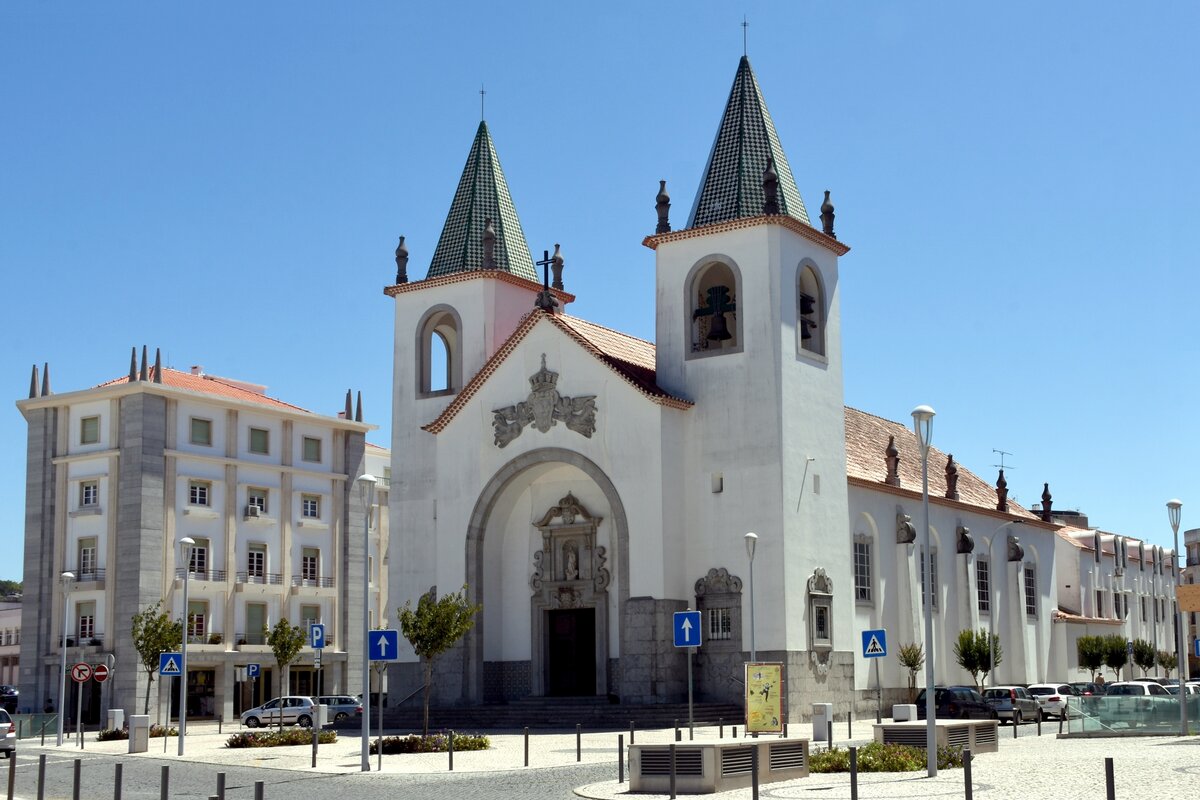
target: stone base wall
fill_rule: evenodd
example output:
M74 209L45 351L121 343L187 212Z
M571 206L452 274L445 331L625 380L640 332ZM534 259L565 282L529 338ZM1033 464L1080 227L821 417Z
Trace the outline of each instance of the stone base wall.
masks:
M626 600L621 629L620 698L622 703L641 704L685 702L687 689L685 650L673 647L673 613L687 609L687 602L682 600L663 600L647 597L637 597Z
M484 683L484 701L490 703L514 700L528 696L531 692L530 679L531 661L485 661L483 677Z

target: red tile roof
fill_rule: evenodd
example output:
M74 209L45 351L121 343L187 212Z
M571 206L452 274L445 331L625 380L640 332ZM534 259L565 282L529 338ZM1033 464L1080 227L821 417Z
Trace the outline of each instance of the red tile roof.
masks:
M462 271L386 287L383 291L385 295L393 297L401 294L468 281L488 279L500 281L524 288L536 293L542 291L543 285L503 270L491 270L475 269ZM575 295L558 289L550 288L551 293L562 303L569 303L575 300Z
M227 399L256 403L277 408L306 413L314 413L305 409L268 396L263 393L253 391L226 379L208 375L198 375L169 368L162 368L162 385L215 396ZM126 376L100 384L96 389L130 383L129 377Z
M1122 625L1124 621L1115 619L1094 617L1089 617L1072 613L1059 609L1052 612L1052 621L1058 623L1095 624L1100 624L1118 626Z

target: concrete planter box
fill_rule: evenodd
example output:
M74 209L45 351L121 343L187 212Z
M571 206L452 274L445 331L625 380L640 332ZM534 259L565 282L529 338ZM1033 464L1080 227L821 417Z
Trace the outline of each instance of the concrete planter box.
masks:
M809 741L805 739L759 739L724 743L676 745L676 790L678 794L705 794L752 786L752 753L758 749L759 784L807 777L809 773ZM668 794L670 785L670 745L631 745L630 750L630 791Z
M935 720L937 747L953 746L971 750L972 754L998 752L998 720ZM924 749L926 745L926 721L908 721L873 725L875 742L904 744Z

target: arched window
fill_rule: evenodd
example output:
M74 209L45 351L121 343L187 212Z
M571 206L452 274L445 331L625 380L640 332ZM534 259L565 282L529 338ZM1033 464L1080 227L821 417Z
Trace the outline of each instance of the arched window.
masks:
M825 355L825 300L820 280L814 268L808 264L799 269L797 289L797 331L800 350L820 355Z
M734 268L724 262L711 262L693 271L688 286L691 354L699 354L741 351L740 313L738 306L738 276Z
M418 330L418 395L431 396L454 393L460 389L462 384L461 349L461 326L458 315L452 308L441 306L427 312Z

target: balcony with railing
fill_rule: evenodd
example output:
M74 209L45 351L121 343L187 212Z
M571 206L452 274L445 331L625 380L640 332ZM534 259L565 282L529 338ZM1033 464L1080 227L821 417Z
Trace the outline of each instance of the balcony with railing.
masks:
M237 591L242 591L244 586L283 585L283 576L279 573L270 573L260 572L240 571L236 573L235 583Z
M93 633L94 634L82 638L68 634L66 638L66 645L68 649L75 648L80 648L87 652L98 652L104 649L104 635L101 633Z
M256 633L237 633L235 641L236 646L240 647L249 645L254 646L262 646L267 644L267 632L258 632Z
M305 576L292 576L291 587L291 593L296 594L323 596L333 596L335 587L335 580L331 577Z
M175 572L175 577L178 582L182 582L187 576L191 582L224 582L228 579L226 570L220 569L194 570L189 570L185 568L177 568Z
M105 569L92 566L87 566L86 568L80 567L71 570L76 575L74 588L77 590L92 590L104 588L105 574Z

